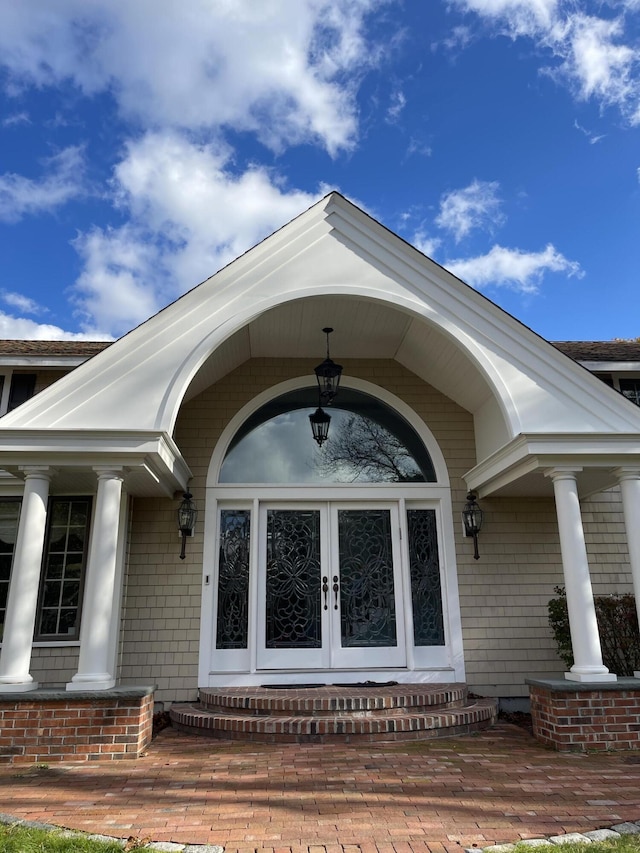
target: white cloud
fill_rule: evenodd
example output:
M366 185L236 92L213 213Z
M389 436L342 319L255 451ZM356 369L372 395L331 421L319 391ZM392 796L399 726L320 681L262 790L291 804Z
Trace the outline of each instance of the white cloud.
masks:
M437 251L441 245L441 240L436 237L432 237L423 231L419 231L415 233L412 241L414 246L424 254L431 258L434 258Z
M574 127L578 130L585 135L590 144L596 144L606 137L606 134L595 134L586 128L582 126L576 121L574 121Z
M17 222L25 216L51 211L83 193L84 154L80 147L70 146L46 161L45 166L48 170L43 178L37 180L13 173L0 174L0 221L9 222Z
M46 310L31 298L18 293L6 291L0 291L0 298L8 305L15 308L24 313L29 314L39 314Z
M79 237L75 244L84 264L84 269L74 288L73 299L83 322L107 333L118 335L145 319L166 303L209 276L315 202L321 195L286 189L275 174L257 166L240 173L232 172L231 152L221 144L197 145L176 132L154 132L126 145L125 156L115 169L113 187L119 206L131 219L124 227L105 230L97 228Z
M138 0L56 0L29 0L29 4L0 3L0 54L13 89L29 85L52 86L70 82L87 95L110 91L124 115L151 127L169 126L194 130L231 127L251 131L276 150L302 142L321 142L331 154L354 143L356 132L355 88L359 75L379 57L363 36L367 14L389 0L271 0L257 3L253 0Z
M400 117L406 105L406 98L404 94L401 90L394 90L391 95L391 103L387 110L386 121L391 124L396 123Z
M453 0L457 5L507 27L512 36L531 35L540 29L546 29L552 25L558 14L558 0Z
M440 211L434 222L441 228L452 232L458 242L474 229L483 228L491 231L503 222L504 218L500 210L501 202L498 196L499 186L497 182L487 182L474 179L470 185L463 189L451 191L442 196L440 203Z
M505 286L523 293L536 293L540 282L546 272L563 273L570 277L574 276L581 277L585 275L577 262L571 261L558 252L552 244L548 244L541 252L526 252L516 249L511 249L496 245L485 255L472 258L447 261L443 265L454 274L472 286L478 289L489 286Z
M638 80L634 75L638 64L638 55L636 50L618 41L625 35L622 18L608 21L575 13L568 19L564 30L567 47L565 59L560 69L561 73L574 82L578 97L584 100L594 98L606 106L616 106L629 115L634 124L639 120L638 105L640 92Z
M612 12L611 17L589 15L572 0L452 0L458 7L476 14L512 38L529 37L543 50L552 57L553 66L542 69L557 79L566 81L576 97L581 100L593 99L604 107L616 106L632 124L640 123L640 80L638 76L639 58L635 35L632 30L631 15L640 9L639 0L625 0L621 3L602 4L601 11ZM616 7L623 12L617 15L612 14Z
M2 120L2 127L10 127L23 124L31 124L31 119L26 111L22 111L20 112L11 114Z
M0 339L13 340L111 340L110 336L104 334L100 335L93 331L86 333L76 333L68 332L55 325L49 324L40 324L28 318L18 317L0 311Z

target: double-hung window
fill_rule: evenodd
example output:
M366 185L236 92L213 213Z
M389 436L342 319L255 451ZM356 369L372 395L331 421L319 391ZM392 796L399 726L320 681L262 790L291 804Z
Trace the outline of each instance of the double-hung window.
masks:
M36 622L35 639L40 641L55 640L76 640L79 636L82 592L87 556L91 502L91 497L51 497L49 503L47 533L44 552L38 612Z

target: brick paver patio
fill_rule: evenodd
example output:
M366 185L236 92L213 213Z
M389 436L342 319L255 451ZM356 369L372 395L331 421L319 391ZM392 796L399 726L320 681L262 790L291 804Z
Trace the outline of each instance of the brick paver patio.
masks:
M154 740L146 756L138 760L106 763L57 764L46 767L0 767L0 811L14 816L112 836L225 846L227 853L411 853L459 851L464 848L596 829L625 821L640 821L640 752L580 755L555 753L538 744L525 730L504 723L487 732L449 740L357 746L231 744L165 730Z

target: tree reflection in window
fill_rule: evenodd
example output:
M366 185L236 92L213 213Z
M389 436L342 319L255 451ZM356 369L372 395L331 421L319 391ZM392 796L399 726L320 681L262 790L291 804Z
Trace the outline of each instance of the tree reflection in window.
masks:
M370 395L351 389L341 389L338 397L329 410L332 419L328 441L320 449L314 442L307 417L314 409L316 389L306 388L283 395L269 402L247 419L233 439L222 466L219 483L297 483L302 484L341 483L436 482L436 476L432 461L422 441L413 428L395 411Z

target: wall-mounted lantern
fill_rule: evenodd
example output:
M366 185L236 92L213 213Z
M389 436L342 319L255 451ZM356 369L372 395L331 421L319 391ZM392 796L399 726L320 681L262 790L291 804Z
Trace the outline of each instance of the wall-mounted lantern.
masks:
M475 493L469 492L467 495L467 502L463 509L462 514L465 536L474 538L474 559L479 559L477 537L482 527L483 519L483 512L477 504Z
M177 511L178 528L182 536L180 559L185 560L185 555L186 537L192 536L197 518L198 512L192 498L192 493L185 492L181 503Z

